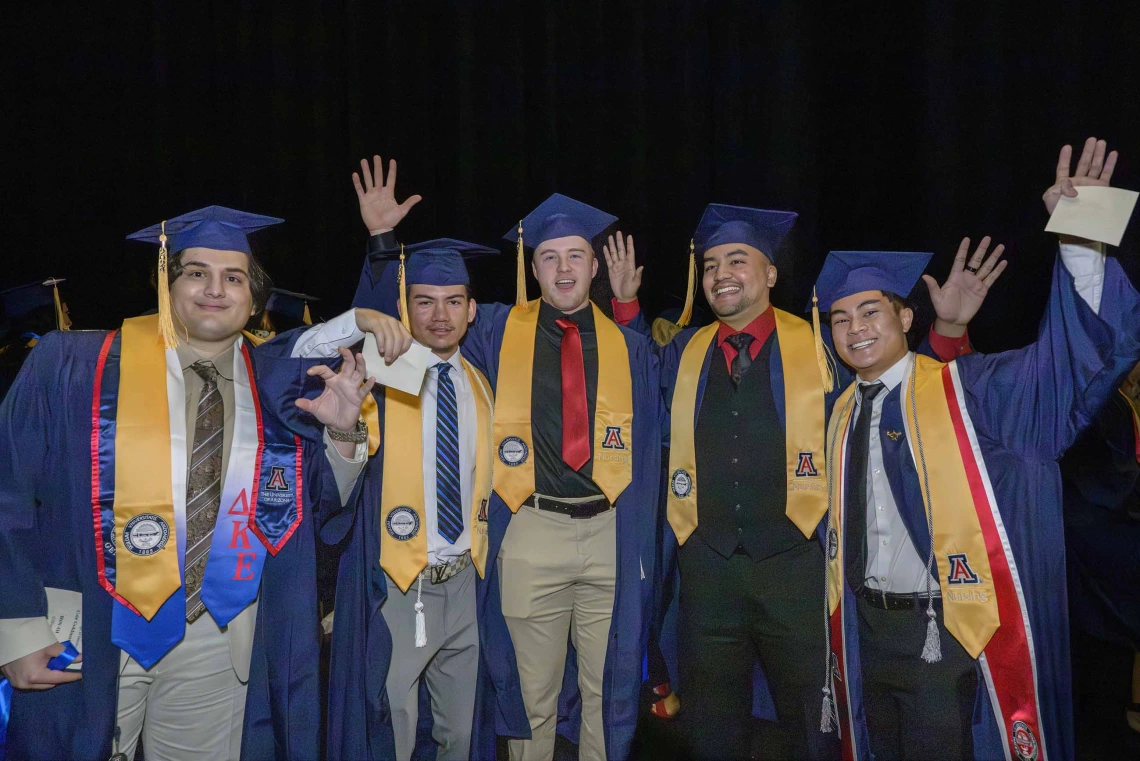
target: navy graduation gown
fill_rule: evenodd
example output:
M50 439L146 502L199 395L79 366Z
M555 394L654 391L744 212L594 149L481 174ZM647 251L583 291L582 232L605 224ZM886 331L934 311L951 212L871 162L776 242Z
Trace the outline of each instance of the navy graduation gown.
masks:
M1036 689L1045 758L1073 758L1073 739L1061 476L1056 461L1096 415L1140 357L1140 298L1115 260L1107 259L1100 315L1094 313L1077 293L1071 276L1058 257L1049 303L1035 343L1023 349L991 355L970 354L956 360L965 405L1008 540L1007 558L1021 581L1021 604L1027 616L1036 673ZM880 428L886 473L902 519L920 557L925 558L931 548L918 474L903 423L900 386L886 396ZM988 670L979 668L973 732L976 759L1006 758L1002 737L1010 728L998 723L987 681L1002 678L1002 663L990 657ZM850 647L859 637L855 609L848 596L846 626L848 687L856 717L862 715L858 653ZM859 740L860 758L867 758L865 744Z
M51 332L35 347L0 409L0 618L46 616L45 586L80 591L83 596L83 679L47 690L14 692L8 737L9 759L84 759L103 761L111 755L116 716L120 650L111 643L112 598L98 582L92 521L90 452L93 384L96 360L106 332L100 331ZM339 506L339 494L325 455L320 433L292 403L300 395L315 397L321 389L304 373L315 362L289 359L290 338L251 352L263 414L276 416L303 439L304 510L308 513L278 555L268 557L264 566L251 660L241 753L243 759L313 759L319 754L319 627L315 595L315 534L313 514Z
M1092 424L1060 462L1064 488L1064 516L1066 543L1068 551L1070 604L1073 620L1092 636L1140 650L1140 464L1137 457L1137 438L1130 405L1118 394L1114 394Z
M617 501L617 569L614 607L604 677L603 700L607 757L616 761L628 757L637 723L643 661L650 622L654 609L654 576L657 564L656 538L660 501L661 451L660 442L664 416L659 388L660 378L652 340L621 326L629 356L634 408L632 480ZM472 758L494 758L495 734L525 738L530 736L512 644L501 609L497 557L513 512L493 493L488 512L488 559L486 576L477 586L482 652L493 694L477 705L475 735L472 742ZM482 371L493 386L497 387L502 339L511 306L499 304L481 304L463 345L464 356ZM574 701L564 694L561 704L569 709Z

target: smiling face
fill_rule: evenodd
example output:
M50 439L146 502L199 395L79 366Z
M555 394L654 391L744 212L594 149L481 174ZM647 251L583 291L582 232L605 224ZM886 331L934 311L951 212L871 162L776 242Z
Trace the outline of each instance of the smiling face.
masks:
M703 256L703 270L702 283L705 295L713 311L720 320L733 327L744 327L769 307L769 289L776 284L777 269L759 249L743 244L724 244L708 249Z
M250 284L249 255L238 251L228 251L194 247L182 251L179 256L181 274L170 283L171 304L178 333L184 332L191 344L207 345L234 340L256 310Z
M832 304L829 316L834 345L841 359L855 370L861 380L874 381L909 352L906 336L913 322L913 310L892 302L884 292L876 290L858 293L838 300Z
M466 286L445 286L411 285L408 289L409 322L413 338L430 349L439 357L446 360L454 354L470 323L475 318L476 302L469 298Z
M535 251L532 263L532 270L540 286L543 300L565 314L571 313L588 306L591 281L598 271L598 263L589 242L579 236L568 236L542 242Z

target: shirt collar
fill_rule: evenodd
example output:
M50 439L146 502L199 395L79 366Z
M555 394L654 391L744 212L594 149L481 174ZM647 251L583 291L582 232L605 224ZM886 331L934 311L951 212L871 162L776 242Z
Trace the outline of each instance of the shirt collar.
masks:
M564 318L571 320L578 325L580 333L592 333L595 329L592 303L570 314L565 314L545 301L540 299L539 323L548 329L560 334L563 330L556 325L556 320Z
M886 371L875 381L867 381L859 380L857 385L862 386L870 385L876 382L881 382L885 387L886 392L889 393L901 384L907 377L911 361L914 356L914 352L908 352L907 354Z
M205 360L213 364L218 375L232 383L233 379L234 354L239 338L226 349L213 356L204 356L182 340L175 349L183 372L187 371L197 362Z
M447 360L441 360L437 357L437 362L432 365L429 369L435 371L438 376L439 369L438 365L442 362L445 362L451 365L454 370L463 371L463 367L461 357L461 351L458 350L450 356Z
M773 308L770 304L767 309L741 330L736 330L723 322L719 322L719 325L716 338L718 346L724 342L728 337L737 333L746 333L752 336L758 345L762 345L769 337L775 327L775 321Z

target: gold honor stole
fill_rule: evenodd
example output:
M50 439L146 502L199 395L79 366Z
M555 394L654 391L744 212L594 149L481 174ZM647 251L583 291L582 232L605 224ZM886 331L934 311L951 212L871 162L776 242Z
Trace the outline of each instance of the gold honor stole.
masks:
M1045 757L1037 703L1036 671L1028 616L1019 577L974 427L966 407L964 391L956 362L947 364L917 354L901 400L907 436L926 510L932 515L934 552L937 564L935 577L941 589L945 627L972 657L980 661L998 723L1005 730L1007 747L1041 747L1040 757ZM843 635L841 602L844 577L845 454L853 410L854 383L838 400L829 426L830 500L835 509L829 526L829 597L833 650L841 645Z
M383 454L383 474L381 504L382 523L380 563L385 572L405 593L428 564L423 467L422 419L420 397L392 388L384 388L384 427L389 434ZM484 577L487 548L487 507L491 490L492 466L492 398L489 384L483 375L466 361L461 360L474 394L477 419L476 452L476 476L471 505L471 555L480 577Z
M784 378L787 493L786 516L809 538L827 511L824 450L825 398L815 353L814 335L810 323L781 310L773 308ZM695 437L697 391L706 355L719 327L719 321L696 331L682 353L671 408L671 442L669 460L670 475L667 514L679 545L683 545L698 526L698 480L696 468Z
M535 490L535 478L531 421L534 350L540 302L534 300L524 309L512 308L507 320L500 352L494 425L494 446L501 464L494 472L494 489L514 513ZM632 429L633 415L632 384L627 346L620 329L591 302L596 332L599 369L594 426L592 479L602 490L612 505L632 480ZM543 403L558 404L558 400L543 400Z

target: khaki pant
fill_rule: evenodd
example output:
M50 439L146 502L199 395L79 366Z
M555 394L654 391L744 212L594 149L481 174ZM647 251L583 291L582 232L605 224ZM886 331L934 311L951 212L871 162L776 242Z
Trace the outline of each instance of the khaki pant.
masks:
M118 704L118 725L121 729L120 752L133 759L138 739L142 736L147 761L180 761L191 758L207 761L239 759L247 689L238 678L232 662L228 636L208 613L186 626L185 637L148 671L132 658L127 658L120 678Z
M602 761L606 758L603 725L603 677L615 591L616 561L616 519L614 509L589 519L576 519L523 505L510 522L498 558L503 612L515 651L524 703L532 732L531 740L511 740L509 744L511 761L549 761L553 756L557 722L558 700L563 678L569 637L577 650L582 711L579 753L580 761Z

